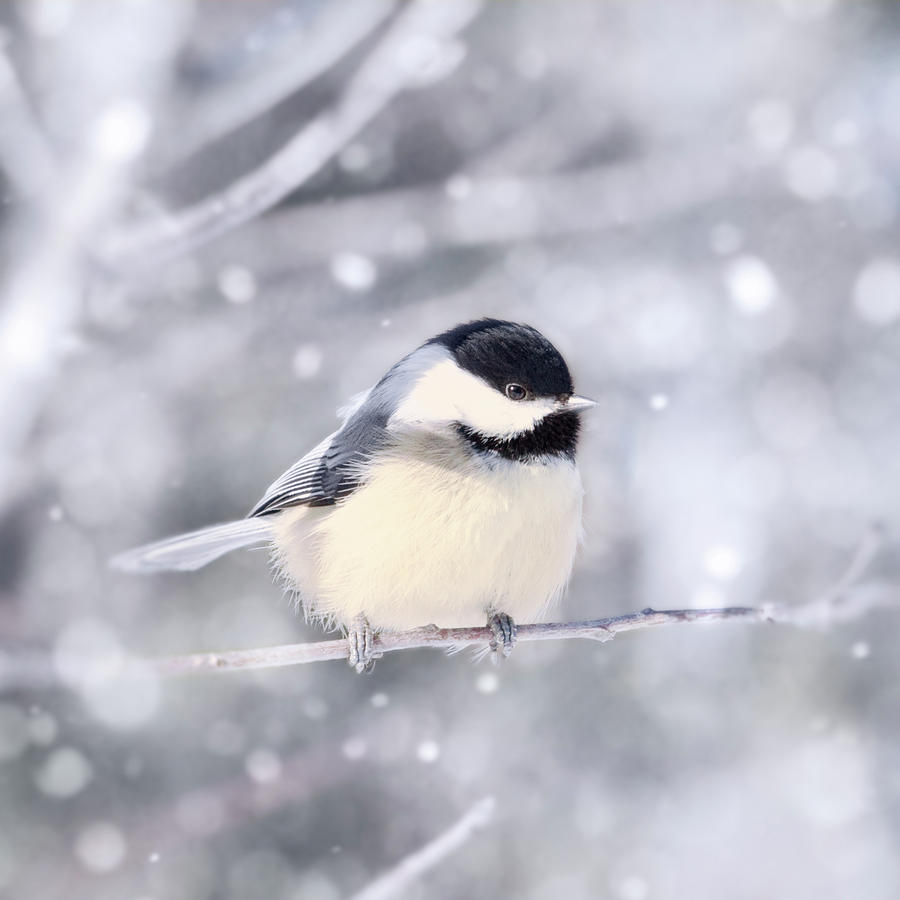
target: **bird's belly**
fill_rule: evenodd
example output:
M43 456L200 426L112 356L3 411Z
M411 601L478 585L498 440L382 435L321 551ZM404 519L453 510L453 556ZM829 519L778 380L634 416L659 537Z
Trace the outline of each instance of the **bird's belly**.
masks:
M446 627L483 624L489 607L507 613L520 621L534 621L560 595L569 577L580 534L582 488L576 467L563 459L527 465L499 462L496 466L462 470L430 463L388 460L378 464L363 487L328 512L288 510L279 522L276 549L281 569L301 594L308 612L346 623L362 612L376 629L402 629L430 624Z

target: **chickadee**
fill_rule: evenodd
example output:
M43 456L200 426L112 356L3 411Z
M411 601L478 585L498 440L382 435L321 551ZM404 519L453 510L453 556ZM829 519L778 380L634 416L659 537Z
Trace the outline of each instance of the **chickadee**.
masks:
M506 321L483 319L458 326L435 337L398 362L374 387L342 410L343 424L274 482L246 518L169 538L119 555L112 564L127 571L196 570L235 548L268 543L279 575L298 594L307 616L340 625L348 635L350 665L362 672L374 657L373 633L434 624L443 628L489 624L494 654L508 655L515 639L515 621L535 621L559 598L568 580L581 533L582 485L575 461L581 413L595 403L576 394L567 365L555 347L534 328Z

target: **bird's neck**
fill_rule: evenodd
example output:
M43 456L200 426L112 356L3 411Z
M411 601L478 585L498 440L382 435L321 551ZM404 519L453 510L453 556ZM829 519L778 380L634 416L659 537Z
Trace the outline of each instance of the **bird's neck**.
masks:
M483 434L461 423L456 423L456 430L476 452L504 458L512 461L527 462L549 457L566 457L574 460L580 429L580 420L577 412L551 414L536 424L534 428L510 437L500 437Z

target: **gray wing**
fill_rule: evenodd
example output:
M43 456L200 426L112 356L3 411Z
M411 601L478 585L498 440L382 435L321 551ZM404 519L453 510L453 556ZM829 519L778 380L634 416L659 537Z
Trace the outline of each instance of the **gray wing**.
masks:
M265 516L294 506L308 506L315 507L332 505L348 496L364 481L366 464L371 456L387 439L387 414L378 403L370 403L371 391L349 416L342 427L315 447L274 482L249 514L250 517Z
M274 482L250 513L250 517L264 516L295 506L330 506L348 496L365 481L368 460L393 439L387 424L401 401L424 371L448 355L446 349L440 346L424 345L398 363L369 391L357 397L340 413L346 417L343 426L318 445Z

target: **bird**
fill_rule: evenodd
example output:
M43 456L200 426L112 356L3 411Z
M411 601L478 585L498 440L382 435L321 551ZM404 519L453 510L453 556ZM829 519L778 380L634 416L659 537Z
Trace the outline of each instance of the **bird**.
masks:
M269 545L275 574L297 598L307 618L342 630L347 635L349 664L361 673L378 657L376 634L430 625L445 628L488 625L493 659L507 658L515 642L517 623L541 620L564 594L582 536L583 487L576 461L582 414L596 403L576 393L568 366L557 348L533 326L487 317L458 325L433 337L393 365L378 382L339 411L343 424L277 478L244 518L168 538L119 554L110 563L120 570L143 573L196 570L236 548Z

